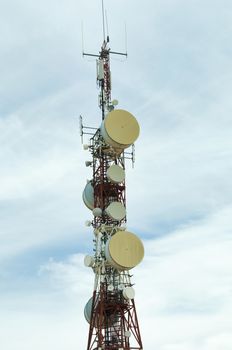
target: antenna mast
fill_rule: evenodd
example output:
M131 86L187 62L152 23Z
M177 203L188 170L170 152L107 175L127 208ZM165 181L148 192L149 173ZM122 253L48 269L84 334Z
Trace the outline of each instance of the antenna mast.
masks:
M86 226L92 226L94 233L94 241L93 255L87 255L84 260L85 266L92 268L95 275L93 293L86 305L84 311L85 318L89 324L89 332L87 350L143 350L134 298L135 292L132 284L130 270L140 263L144 255L144 247L138 236L126 230L126 194L125 171L125 159L131 159L134 163L134 142L139 135L139 126L135 117L130 113L124 110L114 108L119 103L115 100L111 101L111 83L110 54L127 56L127 53L115 52L109 48L109 36L105 37L104 1L102 0L103 38L103 42L99 54L87 53L83 52L83 56L97 57L97 80L100 91L99 96L99 106L101 110L102 120L99 128L83 126L80 116L80 135L91 135L89 142L82 147L89 151L92 157L92 161L86 161L86 166L92 168L92 179L88 181L83 192L83 200L88 209L92 211L93 219L86 222ZM125 150L132 147L131 153Z
M97 57L97 81L100 88L99 101L99 106L102 112L102 121L105 117L105 113L110 111L114 108L111 103L111 82L110 59L111 54L115 55L119 55L127 57L127 53L117 52L111 50L109 46L109 36L107 32L107 39L105 36L105 17L104 0L102 0L102 18L103 38L103 42L99 54L95 54L83 52L83 56ZM107 27L108 29L108 22Z

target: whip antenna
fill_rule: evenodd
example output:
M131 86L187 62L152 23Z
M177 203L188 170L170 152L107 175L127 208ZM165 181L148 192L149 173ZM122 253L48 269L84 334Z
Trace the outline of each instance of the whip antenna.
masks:
M108 22L107 11L105 10L106 25L107 38L107 42L109 42L109 31Z
M84 32L83 25L83 21L81 22L81 26L82 40L82 54L84 57Z
M105 42L105 20L104 5L104 0L102 0L102 15L103 29L103 39Z
M127 55L127 26L125 22L125 51Z

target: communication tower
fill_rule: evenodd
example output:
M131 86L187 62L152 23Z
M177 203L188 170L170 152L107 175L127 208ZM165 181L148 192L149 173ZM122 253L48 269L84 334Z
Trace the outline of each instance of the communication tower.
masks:
M84 144L83 148L91 153L91 161L86 161L86 166L92 168L92 179L88 180L83 192L83 200L86 206L92 211L93 219L86 222L87 226L92 226L94 237L93 256L87 255L84 260L84 265L92 269L95 276L92 296L87 303L84 309L84 314L89 326L89 333L87 345L87 350L139 350L143 349L134 299L135 293L132 281L131 269L140 263L144 255L144 247L138 236L126 230L126 198L125 165L126 159L131 159L134 163L134 143L139 135L139 125L135 117L126 110L116 108L118 102L111 99L111 82L110 55L128 55L124 53L111 51L109 44L109 37L105 38L105 32L104 7L103 10L103 43L98 55L83 52L84 56L97 57L97 80L99 88L99 106L101 110L101 123L99 128L84 126L80 116L80 133L83 141L83 135L89 135L88 144Z

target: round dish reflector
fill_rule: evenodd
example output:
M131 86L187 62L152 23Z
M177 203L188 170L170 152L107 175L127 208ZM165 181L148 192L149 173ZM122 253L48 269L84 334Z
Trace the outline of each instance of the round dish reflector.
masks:
M84 315L87 322L90 323L91 319L91 315L93 304L93 297L91 297L87 303L84 309ZM118 320L118 316L112 312L110 309L109 312L107 315L107 321L109 325L109 326L114 324ZM94 307L96 308L98 304L98 300L95 300L95 305ZM103 315L102 325L105 321L104 320L105 315ZM96 319L95 321L97 321ZM96 327L96 324L95 325Z
M92 211L93 215L97 217L101 216L102 214L102 209L97 207L98 208L94 208Z
M108 178L110 182L115 183L119 183L124 181L125 179L125 172L123 168L115 164L112 164L107 170L107 174L106 172L107 178Z
M120 221L121 220L126 216L126 210L124 206L121 202L113 202L105 209L106 213L111 219Z
M144 256L144 248L141 240L134 234L130 232L126 231L118 231L108 240L105 248L105 252L106 258L109 264L119 270L128 270L133 268L140 263Z
M123 291L123 295L125 299L129 300L134 299L135 295L135 292L133 288L131 287L126 287Z
M93 302L93 298L91 297L87 303L84 309L84 315L87 322L90 323L91 317L92 306Z
M140 129L138 123L136 119L132 114L127 111L121 109L117 109L112 111L108 113L106 117L103 121L101 127L101 133L106 143L107 143L113 147L117 148L121 148L123 149L128 147L134 143L138 137Z
M88 255L86 257L85 255L84 261L84 265L87 267L92 267L94 264L94 258L92 256Z
M84 189L82 197L85 204L90 210L93 210L94 206L94 189L90 180L86 185Z

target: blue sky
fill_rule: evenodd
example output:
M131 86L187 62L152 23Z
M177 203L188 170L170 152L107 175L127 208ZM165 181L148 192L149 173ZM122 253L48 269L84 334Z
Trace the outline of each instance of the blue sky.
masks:
M141 133L136 145L136 162L134 170L127 164L127 195L128 229L141 236L147 252L143 263L134 270L135 291L144 349L175 350L232 350L232 277L232 188L231 184L232 156L232 46L232 1L164 0L160 1L104 0L107 10L112 50L125 49L124 23L127 23L129 56L126 61L116 58L111 60L113 97L119 100L119 107L128 110L135 115L140 124ZM84 25L84 43L86 51L98 52L102 40L101 17L101 1L46 1L10 0L1 4L0 39L1 54L0 115L0 263L0 345L3 350L18 350L82 349L86 346L88 327L83 316L83 309L92 292L93 274L83 266L83 256L92 250L92 231L83 225L91 214L82 202L81 195L87 179L91 177L90 170L83 165L88 156L82 149L79 138L78 115L83 114L85 123L98 127L100 123L100 111L97 106L97 95L94 59L82 59L81 21Z

